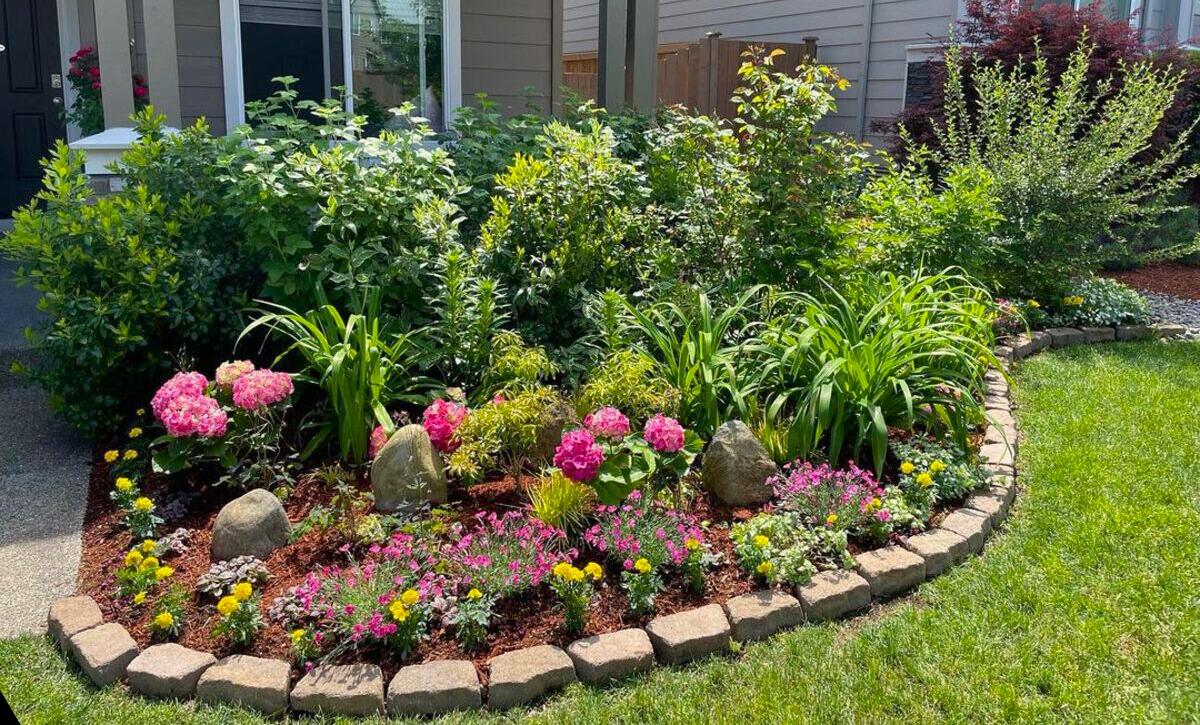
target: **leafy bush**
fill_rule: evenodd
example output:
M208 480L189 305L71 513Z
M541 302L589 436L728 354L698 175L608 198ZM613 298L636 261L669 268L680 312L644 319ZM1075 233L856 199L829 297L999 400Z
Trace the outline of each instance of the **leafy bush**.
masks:
M538 441L539 430L548 423L554 412L565 405L565 400L555 391L542 385L507 396L500 396L479 407L474 408L456 429L453 435L458 447L447 458L447 470L466 483L478 482L491 473L505 472L518 476Z
M1138 324L1148 322L1150 313L1148 303L1138 292L1115 280L1099 277L1091 277L1078 282L1071 286L1068 294L1055 304L1055 308L1046 314L1047 326L1113 326L1123 324Z
M942 442L933 441L926 438L916 438L904 443L894 443L892 447L894 456L899 462L899 477L898 484L908 499L920 513L922 521L928 519L932 505L963 500L969 493L986 484L986 475L981 468L969 463L963 450Z
M111 195L95 198L83 169L84 156L59 143L45 162L44 186L31 205L14 213L14 229L0 241L2 252L19 262L18 281L36 287L49 320L31 338L40 363L31 372L69 423L89 437L113 432L171 370L174 356L186 357L201 365L215 364L231 342L241 306L258 285L251 264L235 243L236 234L223 216L220 184L212 170L229 142L211 137L202 123L167 137L163 132L164 119L148 109L134 118L141 136L116 167L126 178L125 188Z
M819 571L853 567L854 561L849 552L845 530L823 527L811 528L805 525L797 513L759 514L748 521L735 524L730 532L739 566L746 572L771 584L804 585Z
M656 412L679 410L680 392L658 374L655 360L635 350L620 350L609 355L589 375L587 382L576 391L575 406L580 415L607 406L614 407L627 414L634 425L641 425Z
M457 245L447 245L445 253L436 261L437 270L434 274L436 281L433 316L424 344L425 365L437 371L442 379L473 389L481 383L493 352L493 341L507 317L502 292L494 280L480 275L477 262L473 256Z

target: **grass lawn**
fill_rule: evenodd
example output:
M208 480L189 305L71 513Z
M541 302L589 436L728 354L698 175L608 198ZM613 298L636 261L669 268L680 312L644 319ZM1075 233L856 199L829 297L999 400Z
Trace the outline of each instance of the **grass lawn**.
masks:
M843 625L806 626L748 648L735 660L710 660L687 668L661 670L631 683L600 690L574 686L533 711L534 720L585 722L625 721L882 722L952 721L1200 721L1200 421L1200 345L1145 343L1083 348L1043 355L1021 365L1017 391L1025 442L1020 453L1024 490L1006 530L991 541L983 556L920 588L914 596ZM96 693L39 637L0 642L0 689L23 722L250 722L258 719L241 711L140 700L117 690Z

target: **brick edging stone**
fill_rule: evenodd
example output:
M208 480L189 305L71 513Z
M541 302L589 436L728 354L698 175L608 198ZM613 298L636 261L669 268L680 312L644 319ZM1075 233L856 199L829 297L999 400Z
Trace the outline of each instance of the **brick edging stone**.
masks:
M486 697L477 669L467 660L448 660L404 666L384 689L378 666L368 664L319 668L292 687L289 681L290 666L286 661L236 655L221 660L181 647L152 646L143 658L128 632L118 623L105 624L93 599L82 595L54 601L48 614L48 633L101 688L127 678L129 665L137 659L136 689L160 693L142 683L149 678L185 678L162 694L195 696L201 701L239 704L275 714L285 710L290 699L294 708L367 714L388 710L391 715L432 715L487 706L496 710L524 704L577 680L595 684L625 677L660 664L672 665L731 649L732 643L760 639L803 622L848 617L878 601L899 595L981 551L983 543L1007 517L1016 494L1015 459L1018 438L1006 374L1010 364L1046 349L1102 342L1181 337L1181 326L1160 324L1081 328L1056 328L999 340L995 353L1005 370L988 372L985 403L989 424L979 458L991 475L988 482L939 524L901 544L860 554L854 570L822 571L792 593L763 590L654 619L644 627L582 638L563 648L539 645L499 655L487 662L491 679Z

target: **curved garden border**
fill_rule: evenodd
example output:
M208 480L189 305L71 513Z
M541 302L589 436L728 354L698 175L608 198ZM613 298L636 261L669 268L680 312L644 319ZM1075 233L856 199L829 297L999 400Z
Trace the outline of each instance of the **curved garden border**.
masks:
M291 686L289 662L237 654L222 659L172 643L154 645L139 653L136 642L119 623L105 623L96 601L84 596L60 599L49 608L48 633L100 688L126 679L131 690L144 695L236 704L273 714L288 710L346 715L431 715L486 706L498 710L523 704L577 680L595 685L654 668L658 664L675 665L729 649L731 643L758 640L803 622L836 619L863 610L873 602L901 594L982 550L985 540L1006 518L1017 493L1015 459L1018 436L1006 376L995 370L988 373L985 406L989 420L980 454L990 482L936 526L903 542L856 556L856 570L824 571L792 593L765 589L652 620L648 625L579 639L563 649L552 645L539 645L498 655L488 660L486 686L470 660L444 660L402 667L388 684L378 664L319 665ZM1175 325L1125 325L1114 327L1056 328L1004 340L995 350L1004 367L1049 347L1184 335L1185 328Z

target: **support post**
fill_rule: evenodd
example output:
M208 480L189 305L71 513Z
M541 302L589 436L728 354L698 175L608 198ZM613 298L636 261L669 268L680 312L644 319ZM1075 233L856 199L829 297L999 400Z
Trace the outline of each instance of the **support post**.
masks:
M106 129L129 127L131 123L130 118L134 109L129 21L126 0L95 0L95 15L98 57L102 86L102 106Z
M147 64L150 99L156 111L166 116L168 125L182 127L180 96L178 55L176 33L174 0L143 0L143 16L146 40Z
M597 100L599 105L610 110L618 110L624 106L627 100L625 96L625 67L628 0L600 0L599 9L598 73Z
M656 101L658 14L658 0L631 0L627 15L627 38L625 62L625 84L627 101L640 112L652 114Z

